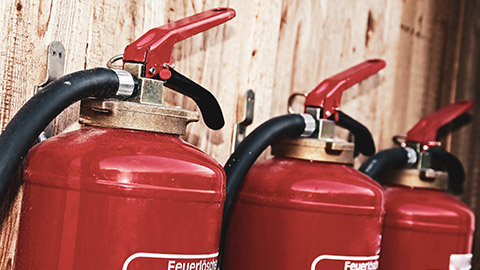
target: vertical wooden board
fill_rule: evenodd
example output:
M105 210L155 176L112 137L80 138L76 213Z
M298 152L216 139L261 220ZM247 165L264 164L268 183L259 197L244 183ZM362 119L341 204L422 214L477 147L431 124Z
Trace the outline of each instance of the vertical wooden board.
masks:
M362 27L355 31L358 40L352 46L357 48L364 59L376 58L380 58L385 60L387 64L385 69L349 90L345 92L343 107L345 111L355 116L357 120L365 124L371 131L375 141L377 149L387 148L391 146L391 140L384 138L391 138L392 134L392 130L390 126L392 111L394 109L392 96L393 92L395 74L396 58L398 47L400 30L398 23L400 19L400 14L397 10L401 10L403 3L399 1L388 1L384 3L379 3L376 1L371 1L365 7L362 19L364 23L356 23ZM364 160L358 158L357 163Z
M364 122L370 127L377 143L377 149L389 148L393 145L391 138L395 135L403 135L423 116L431 112L439 107L438 101L443 85L449 84L453 77L449 76L451 69L446 69L444 63L452 57L456 35L450 30L457 21L458 12L455 1L390 1L384 6L374 2L370 8L368 22L372 22L372 32L369 36L368 23L365 39L365 55L381 55L387 62L387 68L381 73L385 74L384 81L377 87L367 86L375 80L370 79L359 85L359 92L354 88L345 95L345 106L346 110L353 103L360 120L364 115L368 115Z
M146 1L52 1L46 0L35 2L10 1L9 7L6 1L2 1L2 6L6 9L4 13L9 15L3 20L4 32L1 51L3 56L0 63L4 68L2 75L2 87L0 103L0 115L3 128L16 111L33 93L33 86L42 82L45 76L46 48L51 41L58 40L64 44L66 51L65 73L69 73L89 67L105 66L105 62L116 53L122 53L125 46L150 28L163 24L165 1ZM58 130L78 118L78 106L72 106L57 119L56 123L61 126Z
M56 1L52 1L52 6L47 10L49 18L48 24L43 25L45 35L41 42L37 46L37 52L33 55L45 57L46 47L52 40L57 40L64 44L65 50L65 74L84 69L86 65L85 49L85 45L88 38L89 23L91 22L92 12L94 4L92 1L78 2ZM65 110L53 123L53 134L58 133L71 123L75 122L78 117L78 104L74 104ZM44 64L39 67L41 67L46 75ZM40 63L46 63L45 60Z
M462 162L466 171L466 181L464 186L465 190L461 197L472 209L476 215L476 225L474 247L473 270L480 270L480 145L478 141L480 130L480 93L479 89L480 81L480 34L478 30L480 26L480 19L477 14L480 10L480 1L475 0L465 2L465 17L462 34L463 34L460 53L459 62L458 78L456 86L451 93L456 100L465 99L474 102L474 107L471 113L471 120L468 125L462 127L458 130L454 131L451 142L451 152L457 156Z
M43 81L45 74L45 66L38 63L46 63L46 47L52 39L51 33L57 34L57 31L48 33L49 24L56 25L54 19L64 12L57 3L51 1L29 2L15 1L3 2L2 6L10 9L5 12L7 20L1 26L4 30L6 42L2 44L0 50L6 57L2 64L4 73L1 79L2 87L0 91L2 95L2 105L0 109L2 113L2 128L20 107L33 93L33 86ZM14 194L3 201L2 216L9 212L7 219L2 221L2 239L1 243L2 253L0 265L0 269L10 269L15 250L20 204L22 192L20 190L15 199ZM19 183L17 179L10 185L11 191L16 192Z
M283 0L279 45L278 60L276 65L275 82L275 91L279 98L274 99L271 115L286 114L286 103L288 95L293 92L309 92L324 79L369 58L382 58L387 60L387 69L358 85L353 87L344 93L342 109L371 129L377 143L380 141L383 129L390 119L389 115L392 99L389 89L393 88L392 74L394 76L399 28L391 28L391 24L398 24L399 18L398 9L403 4L399 1L380 2L376 1L342 1L338 2L318 1L291 1Z
M20 2L6 1L2 5L3 9L1 13L5 14L1 31L6 34L2 35L1 54L1 71L0 106L1 130L5 127L12 115L17 111L19 106L26 98L32 94L33 88L24 80L29 77L39 77L39 71L31 71L34 61L29 55L32 51L37 40L34 37L30 39L29 27L34 23L34 17L26 16L25 10L31 10L35 8L33 5L27 5Z
M476 218L475 227L475 238L473 250L474 251L473 264L473 270L480 270L480 177L480 144L478 144L480 131L480 94L477 87L480 83L480 67L478 60L480 60L478 48L474 48L469 56L473 59L477 59L477 63L472 66L468 67L468 63L462 63L465 65L459 71L467 73L459 76L467 80L467 82L461 86L455 96L456 100L466 99L471 101L475 104L471 114L471 118L468 124L452 132L451 148L451 152L460 159L465 169L466 175L466 180L464 184L464 192L457 197L469 205L475 214ZM476 46L479 46L480 37L477 33L476 40ZM463 58L463 60L468 62L470 60Z
M376 19L377 23L374 36L368 24L373 12L380 17L383 12L387 13L392 10L386 3L354 2L300 1L284 1L283 8L279 44L278 60L276 67L275 91L284 99L275 99L272 108L272 114L282 114L286 112L286 103L288 95L292 92L309 92L324 79L337 73L368 58L380 57L385 58L386 53L385 44L390 44L392 40L385 40L389 32L385 30L384 19L388 14ZM362 116L367 116L374 120L373 113L366 107L357 107L353 104L376 104L368 99L368 93L382 87L378 85L384 80L383 72L379 75L359 86L355 86L344 93L344 111L353 115L361 121L365 122ZM365 41L366 32L370 32L369 41ZM360 102L359 98L365 99L365 103ZM396 52L395 47L389 50ZM354 98L356 102L349 102ZM396 35L391 35L393 39ZM364 90L360 91L361 86Z
M85 10L84 14L76 15L78 8L71 9L72 20L66 24L68 30L64 39L70 46L66 48L67 56L71 54L71 67L67 64L66 69L66 73L87 68L101 67L105 67L107 62L112 56L123 53L124 47L133 41L151 28L163 25L165 1L103 1L97 0L92 2L90 6L84 8ZM73 106L69 107L61 116L56 119L56 131L59 132L71 124L78 120L79 105L78 103Z
M152 28L161 26L165 23L166 9L167 1L163 0L162 1L154 0L144 0L144 9L138 11L142 13L138 16L143 19L143 29L142 34ZM140 36L136 36L137 39Z
M20 219L19 215L21 206L21 201L23 193L23 187L20 179L14 179L10 185L7 191L0 207L0 220L1 224L0 231L0 269L13 269L13 260L15 255L16 243L18 232L18 228Z
M222 107L225 119L225 126L222 130L216 131L208 130L203 123L190 125L188 132L187 140L205 151L221 163L225 162L229 155L233 126L237 119L236 113L238 97L242 97L248 89L256 90L256 99L254 124L250 129L270 118L270 102L273 89L273 77L278 35L278 27L280 15L280 4L275 2L261 1L232 1L227 3L223 1L203 3L194 1L186 2L170 1L168 7L168 18L172 20L204 10L220 6L228 6L236 9L237 17L223 25L191 38L176 45L174 53L178 70L210 90L215 95ZM182 104L184 108L195 109L195 105L178 95L170 93L166 98L167 103Z
M377 149L384 148L390 146L390 140L382 140L383 138L391 136L391 130L385 127L390 125L392 106L392 96L393 80L395 73L396 58L399 30L396 26L400 18L398 10L401 10L403 3L399 1L391 1L380 3L377 1L368 1L354 8L356 14L352 17L352 22L345 26L353 25L349 29L349 33L344 40L350 41L350 45L344 49L340 56L346 59L349 63L345 68L367 59L376 58L381 58L387 62L386 68L373 76L344 92L342 100L342 109L370 129L375 140ZM362 159L361 158L356 160L358 164Z
M66 51L66 61L65 72L69 73L89 67L104 66L107 59L112 56L114 52L122 53L124 47L130 42L151 27L163 24L165 1L155 1L151 0L139 1L56 1L50 0L36 1L13 1L1 0L0 7L4 15L0 20L0 30L5 34L0 37L0 78L1 82L0 95L0 108L1 130L5 127L9 120L21 106L33 93L33 87L44 80L46 72L46 47L52 40L59 40L64 44ZM3 220L0 241L1 250L0 269L11 269L15 250L20 204L22 192L18 192L15 200L15 192L18 187L18 181L12 184L14 194L2 204L2 216L7 218ZM55 122L57 132L77 119L78 113L78 104L67 109Z
M444 32L446 26L454 16L450 15L456 1L339 1L335 2L321 1L299 1L283 0L278 58L275 76L275 92L284 99L275 98L272 107L272 114L281 114L286 112L286 98L293 91L307 92L314 88L321 80L368 58L383 58L388 62L385 70L345 92L342 99L342 109L364 124L371 130L379 149L392 146L391 137L397 134L405 134L407 128L414 124L427 111L433 110L436 105L436 93L439 89L438 81L442 76L442 61L449 36Z
M474 102L474 106L471 112L471 118L468 124L455 132L452 141L451 151L459 157L467 170L467 184L463 198L476 212L480 211L480 202L479 198L480 192L480 154L480 144L477 143L480 125L480 95L478 90L480 83L480 65L478 60L480 59L480 35L476 29L480 24L480 20L477 15L478 10L480 10L480 1L476 0L474 1L467 1L465 20L466 22L459 65L459 74L457 88L455 95L456 100L465 99Z
M385 60L387 64L385 69L349 90L345 92L343 107L345 111L355 116L357 120L365 124L371 131L375 141L377 149L383 149L392 146L390 137L396 133L392 126L392 111L398 109L393 99L395 83L397 60L397 52L402 49L399 44L401 13L399 12L403 7L405 3L400 1L388 1L382 4L371 0L362 12L364 15L362 19L363 23L357 23L362 26L358 31L357 51L359 49L363 59L376 58L380 58ZM362 157L357 161L363 161Z
M441 85L450 83L442 65L445 57L451 53L446 49L449 42L455 42L455 35L447 31L450 24L456 22L455 1L419 1L405 6L402 18L401 27L402 32L400 37L402 44L398 51L398 63L397 68L398 74L395 85L394 100L400 103L400 108L395 110L393 115L394 123L394 129L405 132L410 128L422 117L439 108L437 93L441 92Z
M90 21L88 42L85 48L86 69L100 66L105 66L108 59L117 54L122 54L125 47L150 29L164 24L165 1L138 1L97 1L94 5L91 21Z

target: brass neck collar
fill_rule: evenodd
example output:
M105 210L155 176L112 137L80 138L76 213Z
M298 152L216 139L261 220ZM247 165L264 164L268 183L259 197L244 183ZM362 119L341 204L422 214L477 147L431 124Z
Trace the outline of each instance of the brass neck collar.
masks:
M313 138L298 138L294 139L285 139L277 143L272 146L272 154L276 156L282 156L300 159L318 161L347 164L353 164L354 160L354 144L344 141L319 139Z
M131 102L108 100L85 99L81 102L80 117L80 123L89 125L106 127L121 128L165 133L169 134L184 135L186 132L186 127L188 123L198 121L199 117L198 113L193 111L177 108L151 104L143 104L135 102Z
M448 184L448 173L440 171L436 171L432 169L392 169L385 172L380 178L382 183L399 185L412 187L419 188L429 188L434 189L447 190Z

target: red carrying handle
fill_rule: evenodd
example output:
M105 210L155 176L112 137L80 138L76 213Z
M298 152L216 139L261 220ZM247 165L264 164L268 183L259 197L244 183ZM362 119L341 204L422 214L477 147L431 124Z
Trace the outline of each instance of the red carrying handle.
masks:
M170 62L172 52L174 44L187 38L221 24L235 17L235 11L230 8L217 8L199 13L167 24L150 30L125 48L123 58L123 62L136 62L145 63L146 67L145 76L150 78L156 76L163 68L163 64Z
M342 94L345 90L365 79L375 74L386 66L385 60L377 59L370 59L322 81L318 86L307 95L305 103L305 107L323 107L323 113L322 118L327 118L336 113L336 110L340 105Z
M438 129L452 121L456 118L465 113L473 108L473 104L471 101L467 101L458 101L446 106L435 112L421 119L413 128L408 131L406 141L409 142L416 142L420 143L429 147L434 146L438 144L436 140Z

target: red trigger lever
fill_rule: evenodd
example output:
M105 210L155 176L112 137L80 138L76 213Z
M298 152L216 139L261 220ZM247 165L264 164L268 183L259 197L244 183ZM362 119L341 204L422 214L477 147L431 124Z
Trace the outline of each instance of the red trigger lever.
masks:
M305 107L323 107L323 111L322 118L326 119L335 113L335 121L338 121L338 116L336 112L340 105L342 94L345 90L367 78L375 74L386 66L385 60L377 59L370 59L348 69L322 81L322 82L306 96Z
M158 75L163 80L170 78L169 71L169 65L173 64L171 56L174 44L185 39L219 25L235 17L235 11L230 8L215 8L167 24L150 30L125 48L123 56L124 63L127 62L145 63L145 77L150 78L154 77Z

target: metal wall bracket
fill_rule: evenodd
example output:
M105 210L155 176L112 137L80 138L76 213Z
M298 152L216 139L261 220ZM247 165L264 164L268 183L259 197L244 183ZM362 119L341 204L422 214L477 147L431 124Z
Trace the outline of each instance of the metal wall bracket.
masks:
M63 76L64 75L65 57L65 49L62 43L58 41L53 41L48 45L47 50L47 72L46 77L44 82L34 87L37 93L40 90L51 82Z
M48 45L47 50L47 72L45 80L41 84L34 86L34 91L35 93L39 92L42 88L46 86L51 82L63 76L64 75L65 59L66 58L65 49L62 43L58 41L53 41ZM50 123L43 132L39 136L37 141L41 141L45 140L52 135L52 123Z
M238 122L234 125L232 144L231 151L233 153L240 142L245 138L246 134L246 127L253 122L254 111L255 97L255 92L252 90L248 90L246 93L245 103L244 116L242 121Z

